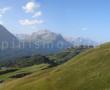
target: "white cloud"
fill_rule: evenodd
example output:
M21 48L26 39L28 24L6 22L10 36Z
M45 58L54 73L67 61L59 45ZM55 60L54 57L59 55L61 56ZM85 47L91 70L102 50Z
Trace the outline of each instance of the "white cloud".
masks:
M40 6L40 4L35 2L28 2L25 6L21 7L25 10L26 13L34 13Z
M2 17L5 13L11 9L10 7L3 7L5 8L0 8L0 17Z
M19 20L19 23L24 26L35 25L41 24L45 22L44 21L39 19L34 19L28 20L30 19L25 19L23 20Z
M29 1L31 2L25 3L27 4L22 7L22 8L25 12L27 14L31 14L31 16L32 14L31 19L26 18L28 19L23 19L19 20L19 23L24 26L37 25L44 23L44 21L40 19L33 19L33 18L42 16L42 11L38 9L40 9L40 4L37 2Z
M33 18L37 17L42 16L42 13L43 12L39 11L37 12L32 16Z

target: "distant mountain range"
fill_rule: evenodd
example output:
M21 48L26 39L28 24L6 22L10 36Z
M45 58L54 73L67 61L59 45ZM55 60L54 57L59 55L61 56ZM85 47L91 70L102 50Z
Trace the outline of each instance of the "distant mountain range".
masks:
M97 42L94 41L90 39L81 37L73 38L75 37L68 37L70 38L60 35L62 34L59 34L52 32L48 30L40 30L40 31L32 33L31 35L21 34L17 34L16 37L20 40L29 41L34 42L38 41L43 43L43 42L47 43L51 43L54 42L52 43L56 42L54 43L58 42L62 42L64 45L72 47L71 46L89 45L93 45L93 46L97 45Z
M95 46L99 44L97 42L92 40L88 38L79 37L75 38L71 37L72 38L65 37L65 41L66 40L72 44L74 46L82 46L80 45L88 46L86 45L91 46L89 45Z
M61 49L66 48L71 46L70 42L66 41L61 34L59 34L46 30L40 30L40 31L32 33L32 35L31 35L26 39L25 40L30 42L31 40L32 43L36 43L37 41L42 47L43 43L45 45L50 45L52 47L53 45L53 49L56 48L60 48L58 49L63 48Z
M28 55L37 54L44 54L55 53L65 49L69 47L81 45L95 45L95 42L91 40L82 38L70 39L66 38L60 34L55 33L47 30L41 30L37 32L32 33L31 35L21 34L14 35L7 30L3 25L0 25L0 58L8 58L8 59L12 57L24 56Z

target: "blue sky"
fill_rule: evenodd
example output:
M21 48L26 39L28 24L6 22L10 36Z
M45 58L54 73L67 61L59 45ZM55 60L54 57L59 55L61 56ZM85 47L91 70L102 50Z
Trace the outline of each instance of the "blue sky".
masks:
M0 0L0 23L1 23L6 27L13 33L30 33L43 29L48 29L48 30L63 34L63 35L67 36L78 37L87 37L97 41L110 41L110 0Z

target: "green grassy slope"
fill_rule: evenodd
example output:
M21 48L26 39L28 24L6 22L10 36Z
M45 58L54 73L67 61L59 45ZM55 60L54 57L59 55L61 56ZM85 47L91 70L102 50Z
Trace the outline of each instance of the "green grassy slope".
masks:
M22 68L18 68L18 70L16 71L11 72L0 75L0 80L5 80L3 81L11 80L11 78L10 77L15 75L19 73L30 73L39 72L39 71L48 67L48 64L42 64L38 65L34 65L29 67ZM5 70L4 69L4 71L5 71Z
M110 90L110 54L110 44L106 44L99 47L92 49L81 54L76 57L68 62L62 65L55 68L44 70L38 74L37 72L29 76L19 79L8 82L0 85L0 90Z

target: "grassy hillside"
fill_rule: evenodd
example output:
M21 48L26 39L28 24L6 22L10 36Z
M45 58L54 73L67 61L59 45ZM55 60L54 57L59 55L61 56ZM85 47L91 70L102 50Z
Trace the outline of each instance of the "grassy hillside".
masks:
M25 67L25 68L16 68L16 69L14 68L14 69L8 69L8 71L10 70L13 70L14 71L6 72L6 73L1 73L1 72L4 72L7 71L7 70L0 70L0 80L4 80L5 81L11 80L12 78L9 77L15 76L16 74L20 74L20 73L34 73L34 72L38 72L48 67L48 64L39 64L39 65L33 65L33 66ZM15 70L14 69L15 69Z
M0 90L110 90L110 54L110 44L106 44L99 47L98 47L94 49L89 50L84 53L81 54L72 59L66 63L57 67L52 68L41 71L40 73L36 72L31 75L28 76L23 78L14 80L0 85Z

